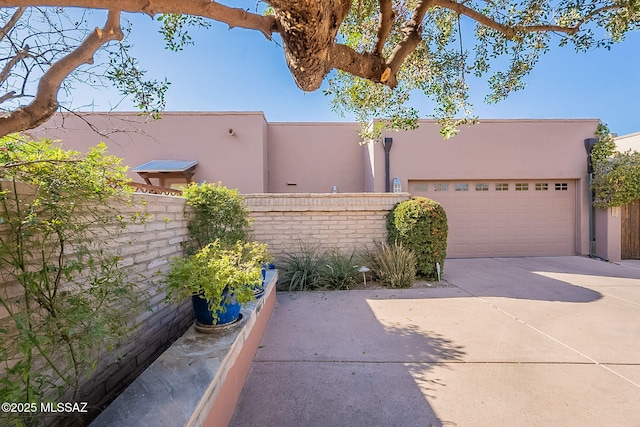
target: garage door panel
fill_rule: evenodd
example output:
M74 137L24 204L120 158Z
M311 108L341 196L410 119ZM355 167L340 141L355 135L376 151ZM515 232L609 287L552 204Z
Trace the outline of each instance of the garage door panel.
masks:
M435 185L443 181L417 181L409 180L409 190L412 194L428 197L441 203L447 214L449 222L449 230L448 257L513 256L532 256L575 255L575 182L564 180L526 181L448 181L448 191L434 191ZM468 184L469 191L454 191L458 183ZM527 184L529 190L516 191L516 184ZM497 187L506 188L495 184L508 184L507 191L497 191ZM476 188L486 188L487 186L475 184L489 184L488 191L476 191ZM522 185L517 188L526 188Z

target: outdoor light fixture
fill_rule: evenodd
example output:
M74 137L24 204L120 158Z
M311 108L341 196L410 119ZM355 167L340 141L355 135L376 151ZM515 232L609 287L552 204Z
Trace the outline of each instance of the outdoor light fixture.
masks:
M366 287L366 273L370 271L370 269L365 266L361 266L358 271L362 273L363 275L364 286Z

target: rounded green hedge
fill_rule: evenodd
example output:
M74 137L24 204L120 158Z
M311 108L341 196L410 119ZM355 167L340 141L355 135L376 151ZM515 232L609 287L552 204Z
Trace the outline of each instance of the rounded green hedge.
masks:
M417 274L431 278L437 278L436 262L440 264L441 273L444 269L444 262L446 255L448 229L447 216L441 205L436 201L422 197L413 197L413 199L397 203L387 216L388 243L398 242L414 251L417 259Z

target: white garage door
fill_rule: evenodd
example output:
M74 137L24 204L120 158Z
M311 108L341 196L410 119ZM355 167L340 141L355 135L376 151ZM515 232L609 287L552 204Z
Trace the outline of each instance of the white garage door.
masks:
M568 180L474 181L425 181L409 180L409 190L412 195L428 197L441 203L447 214L449 225L448 257L529 256L546 256L575 255L575 181Z

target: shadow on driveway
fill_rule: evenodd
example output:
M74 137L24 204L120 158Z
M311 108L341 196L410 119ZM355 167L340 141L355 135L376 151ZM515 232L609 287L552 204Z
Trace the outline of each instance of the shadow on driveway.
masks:
M445 426L430 406L422 384L417 385L415 373L443 363L461 361L464 355L464 349L445 337L407 322L382 324L371 309L369 297L376 298L378 294L372 291L344 291L336 292L279 293L277 305L252 366L230 425L235 426L364 426Z
M602 298L602 293L580 285L573 280L585 275L600 277L607 282L611 277L640 278L640 273L611 264L579 257L570 257L544 258L512 258L448 259L445 263L445 276L446 280L474 296L483 297L498 297L544 301L556 301L576 303L586 303L596 301Z
M277 305L256 355L230 425L235 427L254 426L418 426L487 425L623 425L625 420L640 423L637 402L640 397L640 336L638 331L640 307L640 271L579 257L557 258L486 259L446 260L445 279L455 285L450 288L277 293Z

